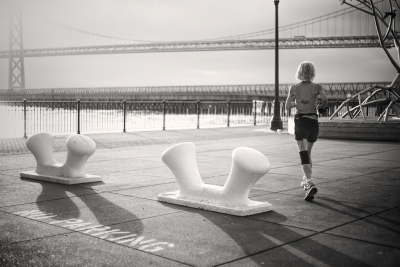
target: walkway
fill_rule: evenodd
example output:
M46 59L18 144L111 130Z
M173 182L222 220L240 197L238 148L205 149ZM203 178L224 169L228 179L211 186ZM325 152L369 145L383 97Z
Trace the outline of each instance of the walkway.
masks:
M0 148L0 266L300 266L396 266L400 260L400 181L400 142L342 140L322 139L317 142L313 153L314 171L319 190L313 202L304 202L298 153L292 135L270 132L265 126L243 127L89 135L97 144L98 148L87 164L87 173L101 175L104 182L68 186L19 178L20 171L35 170L35 159L22 145L23 139L0 140L0 144L8 143ZM171 171L160 161L160 154L174 143L191 141L197 146L197 161L201 175L208 184L223 185L230 171L231 155L234 147L245 146L259 150L268 157L271 163L271 171L258 181L250 194L252 199L271 202L273 211L246 217L239 217L157 202L157 194L179 190ZM55 158L62 163L66 158L65 137L56 137Z

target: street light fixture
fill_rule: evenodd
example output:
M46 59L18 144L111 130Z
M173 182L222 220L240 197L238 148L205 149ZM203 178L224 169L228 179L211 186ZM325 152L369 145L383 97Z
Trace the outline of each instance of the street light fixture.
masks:
M280 114L279 88L279 46L278 41L279 43L278 26L278 10L279 0L274 0L275 8L276 12L275 33L275 91L274 110L274 114L272 119L270 123L270 129L275 131L283 128L283 125Z

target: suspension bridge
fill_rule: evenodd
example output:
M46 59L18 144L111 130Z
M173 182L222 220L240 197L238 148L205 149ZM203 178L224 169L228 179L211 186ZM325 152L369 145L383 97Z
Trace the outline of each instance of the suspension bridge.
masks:
M10 7L8 36L2 36L0 43L0 59L9 59L9 90L16 92L19 89L25 89L25 79L24 58L31 57L63 56L101 54L142 53L169 52L204 51L245 50L275 49L275 29L270 29L224 37L210 39L175 41L169 42L153 40L136 40L104 35L72 27L49 19L39 14L34 14L27 12L18 7ZM382 47L376 34L375 22L372 17L352 7L348 7L341 10L289 25L279 27L279 49L349 48ZM387 2L382 0L375 1L378 8L385 10ZM384 45L389 48L394 46L393 39L386 38ZM338 87L350 87L353 85L338 85ZM85 88L89 93L93 89ZM4 22L1 27L6 27ZM384 28L384 24L378 26Z

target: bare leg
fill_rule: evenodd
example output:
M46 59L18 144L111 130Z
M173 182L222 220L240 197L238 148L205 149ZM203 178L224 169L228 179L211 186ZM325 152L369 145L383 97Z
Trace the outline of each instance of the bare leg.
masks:
M314 143L311 143L307 141L309 155L311 168L312 168L312 164L311 153L312 148Z
M303 151L307 151L310 153L312 146L311 142L310 144L306 139L304 139L300 141L297 141L297 144L299 152ZM306 164L302 164L302 169L305 177L307 181L311 180L312 178L312 168L311 164ZM311 146L308 145L311 144ZM311 163L311 159L310 162Z
M302 162L302 169L304 174L303 178L303 182L301 184L305 190L306 191L304 200L309 201L314 200L314 196L317 192L318 191L316 187L312 178L312 163L310 155L311 155L311 150L314 144L309 142L305 139L300 140L302 141L297 141L298 148Z

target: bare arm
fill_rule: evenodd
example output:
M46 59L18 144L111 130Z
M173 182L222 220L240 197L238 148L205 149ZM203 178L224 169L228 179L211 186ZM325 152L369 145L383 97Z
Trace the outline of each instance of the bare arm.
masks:
M285 106L286 110L290 110L294 107L296 106L294 102L292 102L293 96L292 85L289 89L288 97L287 97Z
M328 103L328 99L326 94L322 86L320 85L319 84L319 89L318 94L321 100L321 103L317 106L317 110L318 114L322 115L323 116L327 116L328 114L327 109Z
M319 96L321 97L322 103L322 108L325 109L327 108L328 102L328 98L325 92L322 87L322 85L319 91Z

